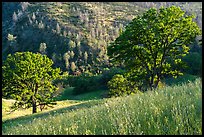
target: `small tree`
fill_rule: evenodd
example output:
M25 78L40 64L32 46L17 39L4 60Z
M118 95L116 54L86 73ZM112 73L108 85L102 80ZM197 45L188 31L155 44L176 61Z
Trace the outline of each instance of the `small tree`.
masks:
M45 28L45 26L43 22L42 23L42 19L38 25L38 28L43 29Z
M41 54L45 54L46 52L46 47L47 49L46 43L40 43L40 47L39 50Z
M60 34L61 30L61 29L58 23L57 22L56 29L57 34Z
M15 41L17 37L15 37L11 34L7 34L9 35L7 37L8 41Z
M17 39L16 41L17 35L15 38L12 34L8 34L7 38L9 46L10 46L9 49L11 49L11 53L15 52L15 51L17 47Z
M70 45L68 46L72 49L76 47L76 45L74 41L70 40L68 45Z
M70 53L70 57L73 58L75 54L72 50Z
M200 28L198 26L193 20L194 16L185 15L185 12L178 7L173 6L169 8L162 8L157 11L157 10L153 8L149 10L142 15L137 17L127 26L125 31L108 47L108 54L114 63L123 63L128 71L128 76L132 78L132 80L138 81L141 80L148 85L150 89L156 88L161 78L166 75L170 75L175 77L182 74L179 70L179 68L173 69L172 65L181 67L183 63L181 58L187 54L188 54L189 48L187 44L190 44L193 39L198 35L201 34Z
M71 69L73 73L76 69L77 68L74 62L71 62Z
M67 52L65 53L64 54L63 58L65 61L65 65L67 70L69 67L69 62L70 56L68 52Z
M115 74L117 75L114 75L112 79L108 82L109 93L108 93L110 97L113 96L121 96L133 94L139 92L138 88L135 86L136 84L130 81L129 81L124 77L122 76L124 75L119 74Z
M88 54L85 50L84 54L84 58L86 64L88 59Z
M22 10L23 11L24 11L28 8L29 4L28 2L22 2L20 3Z
M54 104L53 100L52 99L53 95L56 90L56 86L52 83L55 79L60 77L59 72L60 74L60 70L59 68L55 69L52 68L53 62L46 55L42 55L38 53L37 54L29 52L17 52L12 56L10 53L7 58L4 62L2 68L3 76L2 85L3 97L15 99L16 101L13 106L14 110L20 108L27 108L31 107L33 108L32 112L37 114L37 106Z
M32 19L34 22L36 18L35 13L33 13L32 18Z
M13 15L13 19L14 23L17 22L18 18L16 13L14 11Z

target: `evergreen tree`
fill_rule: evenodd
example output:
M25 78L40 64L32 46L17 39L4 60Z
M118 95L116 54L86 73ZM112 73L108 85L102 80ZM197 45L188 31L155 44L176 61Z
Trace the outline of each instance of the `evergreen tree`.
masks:
M67 70L69 67L69 62L70 56L68 52L66 52L63 57L64 61L65 59L65 65Z
M35 21L36 17L34 12L32 15L32 20Z
M60 34L61 30L61 29L58 23L57 22L56 29L56 33L59 34Z
M69 45L70 48L73 49L77 46L76 45L74 41L70 40L68 45Z
M86 64L88 59L88 54L85 50L84 54L84 58Z
M72 50L70 53L70 57L73 58L75 54Z
M46 43L40 43L39 53L40 52L42 54L46 54L46 47L47 49Z
M14 23L17 22L18 18L15 12L13 14L13 19Z
M71 70L73 73L76 69L77 68L74 62L71 62Z

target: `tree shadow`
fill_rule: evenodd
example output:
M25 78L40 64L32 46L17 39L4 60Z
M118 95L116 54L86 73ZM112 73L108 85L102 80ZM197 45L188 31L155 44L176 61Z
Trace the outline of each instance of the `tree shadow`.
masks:
M49 112L38 113L30 115L22 116L15 118L10 119L3 121L2 122L2 131L5 131L10 128L13 127L20 125L25 125L23 124L31 123L35 120L37 119L41 119L45 118L49 116L55 116L59 114L67 113L75 110L85 108L89 108L95 105L97 105L101 103L102 103L102 101L94 100L90 102L86 102L79 104L67 107L57 109L48 111Z
M108 90L106 89L102 89L94 91L90 91L85 93L77 94L76 95L73 93L73 89L65 89L60 95L53 99L56 101L70 100L83 101L87 101L91 100L100 99L107 98Z

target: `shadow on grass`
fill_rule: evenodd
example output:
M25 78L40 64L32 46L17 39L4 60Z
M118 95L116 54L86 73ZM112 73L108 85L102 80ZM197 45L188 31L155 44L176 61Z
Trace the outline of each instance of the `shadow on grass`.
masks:
M101 89L93 91L91 91L84 93L76 95L74 95L73 90L75 88L71 87L66 88L63 92L62 92L60 96L57 97L53 100L57 101L70 100L85 101L99 99L105 98L107 96L108 90L106 89Z
M31 122L35 119L41 119L45 118L49 116L54 116L60 114L69 112L75 110L83 108L89 108L95 105L97 105L101 103L101 101L99 100L94 100L90 102L86 102L79 104L71 106L58 109L53 110L46 112L42 113L38 113L30 115L23 116L16 118L9 119L4 121L2 121L2 131L6 131L6 129L8 129L12 127L14 127L18 125L24 125L22 124L33 123Z

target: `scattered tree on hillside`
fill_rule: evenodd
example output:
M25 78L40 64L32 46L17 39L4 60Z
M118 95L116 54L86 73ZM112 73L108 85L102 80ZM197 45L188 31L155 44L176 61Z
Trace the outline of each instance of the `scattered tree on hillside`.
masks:
M47 49L46 43L40 43L39 53L40 52L42 54L46 54L46 47Z
M9 48L11 51L11 53L13 53L17 47L17 39L16 41L17 36L14 37L12 34L8 34L7 38L8 42Z
M67 32L64 30L63 32L63 36L66 37L67 36Z
M11 34L8 34L7 39L9 41L15 41L17 37L15 37Z
M13 14L13 18L12 16L14 23L17 22L18 18L15 12Z
M74 62L71 62L71 69L73 73L76 69L76 66Z
M56 90L56 86L54 85L53 84L53 80L60 77L59 72L60 74L60 68L54 69L51 67L53 64L52 60L47 57L46 55L42 55L38 53L37 54L29 52L17 52L13 55L9 54L6 59L3 63L2 70L3 77L2 81L2 85L3 97L15 99L16 101L13 106L14 109L23 108L28 108L32 107L33 108L32 112L37 114L37 107L41 105L45 105L49 106L50 104L54 104L53 100L52 99L53 95Z
M86 64L88 59L88 54L85 50L84 54L84 58Z
M68 46L72 49L76 47L76 45L74 41L70 40L68 45L70 45Z
M150 9L141 16L137 16L126 28L126 29L108 48L108 54L114 63L124 63L128 71L127 76L137 81L141 80L145 84L151 89L156 88L161 78L166 75L171 75L175 77L182 74L179 70L183 63L181 57L187 55L189 50L188 44L190 44L197 35L201 34L200 29L196 23L191 20L195 17L193 16L189 16L183 11L178 7L173 6L169 8L162 8L158 10L154 8ZM172 65L180 66L177 68L173 69Z
M22 17L23 13L21 10L18 10L17 18L18 16L18 18Z
M33 13L32 18L32 19L34 22L36 18L35 13Z
M38 25L38 28L41 29L45 28L44 23L43 25L42 19Z
M57 22L56 29L56 33L59 34L60 34L61 30L61 29L58 23Z
M72 50L70 53L70 57L73 58L75 54Z
M22 2L20 3L22 10L23 11L24 11L28 8L29 4L28 2Z
M29 15L28 16L29 24L32 25L33 21L31 19Z
M65 65L67 70L69 67L69 62L70 56L68 52L66 52L63 57L64 61L65 59Z

